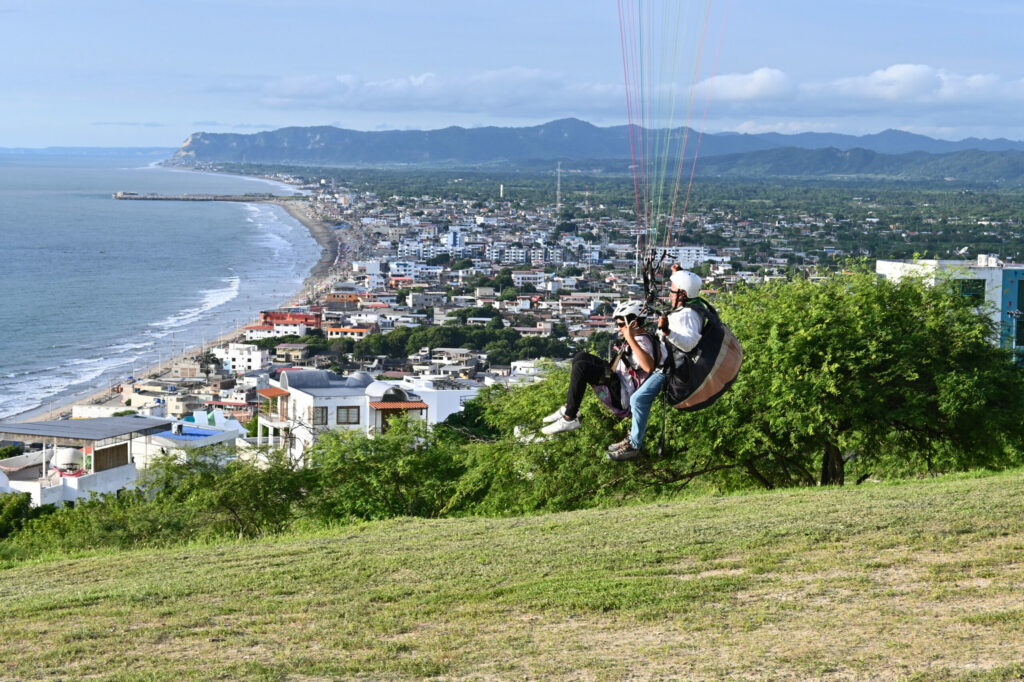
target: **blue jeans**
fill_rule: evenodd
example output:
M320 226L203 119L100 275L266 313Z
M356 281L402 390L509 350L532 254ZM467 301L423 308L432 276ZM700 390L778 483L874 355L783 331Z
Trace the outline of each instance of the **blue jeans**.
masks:
M653 403L657 398L668 376L660 371L651 375L632 395L629 401L632 413L632 424L629 438L632 446L636 449L640 449L646 432Z

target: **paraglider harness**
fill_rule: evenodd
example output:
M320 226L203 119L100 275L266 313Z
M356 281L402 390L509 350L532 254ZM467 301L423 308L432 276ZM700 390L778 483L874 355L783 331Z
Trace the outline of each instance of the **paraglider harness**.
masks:
M742 364L742 347L731 331L721 320L715 307L699 296L687 300L684 305L670 312L688 308L699 314L701 321L701 338L693 349L685 351L675 346L666 335L665 341L668 352L660 371L668 375L662 390L662 431L658 452L664 454L666 403L671 403L677 410L696 411L712 405L734 382ZM641 270L645 293L644 307L652 317L666 314L657 310L661 303L658 294L665 279L660 270L667 254L663 252L658 256L652 251L644 258Z
M619 378L615 371L620 363L624 364L633 383L633 390L637 388L652 374L658 370L664 360L661 356L660 349L660 341L655 333L645 330L638 333L637 337L646 337L650 341L655 368L650 372L644 371L634 357L628 342L614 348L616 352L607 368L604 379L601 384L594 386L595 393L600 401L620 420L630 416L630 408L628 404L617 407L611 396L612 387L619 387Z

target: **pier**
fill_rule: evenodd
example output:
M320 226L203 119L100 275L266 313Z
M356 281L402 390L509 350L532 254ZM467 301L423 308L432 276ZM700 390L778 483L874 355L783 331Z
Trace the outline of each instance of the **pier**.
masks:
M240 195L205 194L193 194L167 195L148 193L140 193L119 191L113 194L113 198L117 200L141 200L164 201L208 201L231 202L260 202L286 199L290 197L265 193L256 193Z

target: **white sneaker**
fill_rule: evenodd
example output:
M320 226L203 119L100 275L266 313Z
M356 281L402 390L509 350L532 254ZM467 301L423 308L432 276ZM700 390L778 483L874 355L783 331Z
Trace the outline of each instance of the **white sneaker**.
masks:
M543 418L542 422L546 424L552 423L556 421L560 418L564 416L565 405L562 405L553 413Z
M581 425L578 417L572 420L568 420L563 416L542 429L542 433L546 435L553 435L559 433L567 432L579 429Z
M520 442L524 444L537 443L546 441L547 439L534 432L528 430L524 427L518 426L514 426L514 437Z

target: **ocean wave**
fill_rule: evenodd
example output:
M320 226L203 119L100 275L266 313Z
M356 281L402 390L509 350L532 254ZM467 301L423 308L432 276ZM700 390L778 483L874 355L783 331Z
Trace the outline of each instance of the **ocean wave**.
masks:
M203 297L199 305L183 310L157 322L148 325L158 330L151 335L159 338L168 335L174 330L188 325L198 320L206 313L233 300L238 296L240 288L240 279L236 274L222 280L228 286L218 289L204 290L198 293Z
M24 377L16 380L5 382L5 389L0 398L0 419L43 407L52 399L75 393L86 393L92 381L119 368L130 368L134 357L100 357L98 358L76 358L68 361L55 368L42 368L36 371L26 372Z

